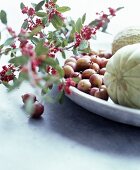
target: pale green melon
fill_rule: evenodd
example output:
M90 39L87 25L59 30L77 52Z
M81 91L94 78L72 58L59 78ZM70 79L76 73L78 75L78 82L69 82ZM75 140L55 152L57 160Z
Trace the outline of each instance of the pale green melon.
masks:
M107 87L108 93L110 97L114 102L119 104L122 105L135 108L140 108L140 44L135 44L131 45L128 45L118 50L112 57L107 64L106 68L106 72L104 76L104 82Z
M133 44L138 43L140 42L140 27L131 27L127 28L119 32L118 33L114 38L112 44L112 54L115 54L116 51L124 46Z

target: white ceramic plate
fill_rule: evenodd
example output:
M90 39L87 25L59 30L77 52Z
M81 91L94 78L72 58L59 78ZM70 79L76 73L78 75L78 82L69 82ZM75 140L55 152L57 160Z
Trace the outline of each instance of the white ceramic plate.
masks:
M112 102L110 98L108 101L107 101L97 98L85 93L80 91L76 88L75 87L71 87L72 94L67 96L74 102L77 103L77 104L93 113L97 114L106 118L119 122L132 125L139 126L140 128L140 109L134 109L118 105ZM111 39L110 40L110 42L104 42L105 39L110 38L109 36L103 34L102 33L100 38L104 35L104 37L103 41L93 41L92 44L95 50L105 49L104 50L110 51L111 47Z
M74 102L93 113L97 114L106 118L119 122L127 124L136 126L140 126L140 110L138 109L134 109L118 105L112 102L111 100L105 101L101 99L97 98L85 93L80 91L76 88L74 87L70 87L72 94L66 96L69 98Z

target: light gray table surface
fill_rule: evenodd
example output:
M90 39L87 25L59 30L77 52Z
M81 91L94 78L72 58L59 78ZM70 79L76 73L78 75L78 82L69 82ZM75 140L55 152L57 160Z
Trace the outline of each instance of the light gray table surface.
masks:
M117 123L91 113L72 102L66 96L63 104L45 104L45 113L42 118L43 119L35 120L29 119L22 108L21 95L29 89L23 85L20 89L9 94L5 91L7 90L0 85L0 104L1 102L0 112L0 170L125 170L140 170L140 128Z

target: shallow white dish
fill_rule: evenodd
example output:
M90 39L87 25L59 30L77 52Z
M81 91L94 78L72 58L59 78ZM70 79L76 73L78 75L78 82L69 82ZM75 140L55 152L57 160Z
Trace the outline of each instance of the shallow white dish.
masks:
M134 109L118 105L114 103L110 100L109 101L105 101L101 99L97 98L85 93L80 91L76 88L74 87L70 87L72 94L71 95L67 95L67 97L71 99L71 100L79 105L84 108L90 111L91 112L106 118L119 122L127 124L136 126L140 126L140 109Z

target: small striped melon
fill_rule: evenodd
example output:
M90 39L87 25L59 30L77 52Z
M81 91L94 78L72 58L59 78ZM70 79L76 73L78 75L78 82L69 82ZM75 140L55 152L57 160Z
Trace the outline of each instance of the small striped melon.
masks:
M117 51L124 46L133 44L138 43L140 42L140 27L136 26L138 27L130 27L126 28L123 30L119 32L118 33L114 38L112 44L112 54L115 54L116 50Z

